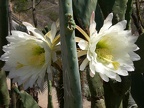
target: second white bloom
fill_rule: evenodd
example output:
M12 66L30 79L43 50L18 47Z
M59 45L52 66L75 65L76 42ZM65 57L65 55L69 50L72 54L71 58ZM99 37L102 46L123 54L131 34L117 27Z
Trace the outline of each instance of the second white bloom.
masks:
M98 34L95 28L96 28L96 24L94 20L94 12L91 17L89 32L90 30L90 37L85 40L81 39L78 44L79 46L82 51L78 52L78 56L80 56L87 55L87 56L84 60L80 66L80 70L84 70L87 65L89 64L90 70L90 75L93 76L95 75L95 72L98 72L102 79L107 82L109 81L109 78L114 79L117 81L121 82L121 79L119 75L126 76L128 75L128 71L134 71L134 66L133 61L139 60L140 58L137 54L133 52L139 49L136 44L134 44L138 37L139 36L134 36L132 35L130 30L124 30L126 27L126 20L124 20L112 26L112 21L113 15L111 12L105 20L103 25Z

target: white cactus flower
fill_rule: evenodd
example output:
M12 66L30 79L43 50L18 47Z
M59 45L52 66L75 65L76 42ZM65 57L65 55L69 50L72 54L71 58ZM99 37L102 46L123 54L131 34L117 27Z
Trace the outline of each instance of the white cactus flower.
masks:
M94 20L95 15L93 11L91 18L89 30L90 34L90 37L86 36L85 36L87 40L81 39L78 44L81 50L78 53L79 58L81 56L86 55L86 57L80 66L80 70L84 70L87 65L89 64L90 71L90 75L93 76L95 75L95 72L98 72L100 76L104 81L108 82L110 77L112 79L113 79L119 82L121 82L121 79L119 75L123 76L127 76L128 75L128 71L134 71L134 66L133 61L135 61L140 60L140 56L133 52L139 49L136 44L134 44L138 37L139 36L136 36L132 35L130 30L125 30L126 26L126 20L121 21L114 25L112 25L113 14L111 12L108 16L104 21L104 23L102 27L98 33L97 34L96 28L96 24Z
M54 39L56 34L56 26L57 25L53 24L50 32L49 31L49 36L45 36L37 29L30 24L25 22L24 21L24 25L27 27L29 34L19 31L12 31L12 35L10 35L6 37L9 43L5 47L4 45L3 50L5 53L1 56L1 60L6 62L3 68L5 71L9 71L9 77L12 78L13 78L13 82L18 82L18 85L23 84L24 84L24 88L26 89L29 87L33 87L34 84L36 84L41 88L43 85L44 81L44 77L48 71L48 74L51 74L51 63L55 61L56 59L56 40Z

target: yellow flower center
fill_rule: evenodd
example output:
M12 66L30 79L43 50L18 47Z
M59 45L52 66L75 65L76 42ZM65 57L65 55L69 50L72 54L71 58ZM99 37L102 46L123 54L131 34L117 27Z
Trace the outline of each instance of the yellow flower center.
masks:
M99 58L100 59L104 62L108 62L112 60L113 58L113 57L110 51L106 48L98 48L97 47L96 52Z
M32 50L32 54L29 60L29 64L33 66L40 66L44 65L45 61L45 53L44 48L41 48L41 47L37 45L33 47Z
M116 71L118 69L120 65L117 61L113 61L114 58L110 49L109 50L109 45L107 45L104 41L106 40L103 40L99 41L96 48L96 52L98 57L98 61L99 59L102 63L107 64L112 63L113 66Z

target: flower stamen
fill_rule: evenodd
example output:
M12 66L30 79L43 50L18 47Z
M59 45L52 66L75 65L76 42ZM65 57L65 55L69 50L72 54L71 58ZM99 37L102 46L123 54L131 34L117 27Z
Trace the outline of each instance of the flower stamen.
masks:
M45 52L44 48L42 48L39 46L35 46L32 48L33 52L30 58L29 57L29 61L28 61L30 65L35 66L40 66L44 65L45 61Z
M76 24L76 28L79 32L83 34L83 35L86 39L88 42L90 39L90 38L84 30L82 29L77 25Z
M24 65L18 62L17 63L16 69L19 69L23 67Z
M118 62L114 61L113 60L113 55L112 55L110 50L106 48L100 48L96 49L96 52L98 56L98 59L105 64L113 63L112 64L115 70L117 70L119 67L120 66Z

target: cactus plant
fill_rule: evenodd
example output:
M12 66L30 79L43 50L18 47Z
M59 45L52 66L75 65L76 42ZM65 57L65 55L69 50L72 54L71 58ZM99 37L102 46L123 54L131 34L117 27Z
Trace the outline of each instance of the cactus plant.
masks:
M131 28L130 24L131 20L130 18L133 0L86 0L59 0L60 7L60 26L61 44L61 48L62 52L61 52L63 68L63 73L60 65L60 73L59 77L60 77L58 84L57 90L58 100L61 108L82 108L82 96L81 87L84 87L83 84L80 84L80 74L83 79L83 73L79 74L78 62L77 55L76 50L77 52L75 41L75 31L76 24L79 26L88 34L89 34L90 17L93 11L95 11L95 19L97 26L96 30L99 31L103 24L103 21L108 14L112 12L114 13L114 18L113 22L114 24L122 20L126 19L128 23L127 24L127 29ZM86 76L89 88L91 95L91 108L123 108L127 107L128 103L128 96L130 91L131 81L131 76L121 77L122 81L121 83L117 82L114 80L110 80L109 82L105 82L100 78L97 72L94 77L90 77L89 73L90 69L86 69ZM0 12L2 12L5 14L0 14L0 45L1 49L4 44L6 44L6 40L5 38L8 34L8 19L7 12L8 6L7 8L8 0L0 0ZM133 73L132 75L132 94L135 98L137 103L138 103L139 107L143 107L142 101L138 101L144 97L139 98L139 95L143 93L140 89L138 94L135 92L138 91L137 83L139 83L143 86L143 75L141 74L143 71L143 57L141 62L135 62L136 68L136 72L140 72L137 79ZM6 84L6 78L5 73L2 69L0 72L0 85L4 87L0 88L0 95L5 100L0 99L0 105L5 105L7 108L9 104L9 96ZM31 96L24 92L19 91L16 87L14 90L21 98L22 102L21 107L25 107L31 105L28 101L23 101L28 99L34 103L35 107L39 107L38 106ZM51 81L48 80L48 108L53 108L52 102L51 91ZM138 43L141 47L143 45L142 42L143 39L139 39ZM0 61L0 69L3 65L3 62ZM43 33L45 34L48 30L46 27ZM142 55L143 48L142 51L138 52ZM0 50L0 54L3 54L2 50ZM124 98L126 99L126 102L123 102ZM63 99L63 91L64 93L64 102ZM81 37L83 35L77 35ZM81 83L85 83L84 81Z

